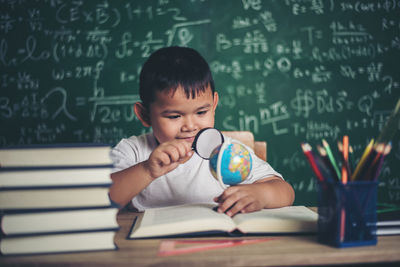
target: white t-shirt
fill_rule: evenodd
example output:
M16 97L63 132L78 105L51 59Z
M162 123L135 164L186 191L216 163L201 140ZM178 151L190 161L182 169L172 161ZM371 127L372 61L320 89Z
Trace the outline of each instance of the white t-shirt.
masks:
M177 205L189 203L214 203L213 198L220 195L224 190L217 180L212 175L209 168L209 161L203 159L194 153L192 157L186 162L170 172L156 179L140 193L132 199L132 205L140 211L150 208ZM158 145L153 133L149 133L139 136L133 136L129 138L121 140L113 149L111 153L111 157L114 163L114 172L125 169L148 159L151 153ZM251 153L253 161L252 169L248 177L242 184L248 184L267 177L272 176L282 177L265 161L257 157L251 149L247 147ZM224 136L225 140L230 137Z

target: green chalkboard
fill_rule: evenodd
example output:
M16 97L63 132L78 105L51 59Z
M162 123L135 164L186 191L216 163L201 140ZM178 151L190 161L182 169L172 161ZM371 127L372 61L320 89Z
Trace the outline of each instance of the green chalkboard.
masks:
M348 134L357 160L370 139L377 136L400 95L400 6L398 1L290 0L216 0L62 1L2 1L0 15L0 116L1 122L0 145L96 142L115 144L122 138L147 132L134 115L132 106L138 99L138 76L141 66L150 53L161 47L175 45L192 47L198 50L210 64L220 98L215 126L222 130L251 130L257 139L268 141L268 157L270 164L292 184L296 191L296 204L316 205L315 179L300 148L300 142L307 141L314 146L324 138L335 148L337 140ZM379 202L399 204L400 200L400 142L398 132L393 141L393 148L384 165L379 188Z

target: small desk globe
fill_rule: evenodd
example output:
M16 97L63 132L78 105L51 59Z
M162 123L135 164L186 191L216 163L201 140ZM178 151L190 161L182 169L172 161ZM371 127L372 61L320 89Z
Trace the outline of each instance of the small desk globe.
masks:
M239 183L245 180L248 176L252 168L252 160L250 152L245 148L242 144L234 142L224 142L224 143L216 147L211 154L209 163L210 165L210 170L212 174L221 184L225 188L227 187L224 185L234 185Z

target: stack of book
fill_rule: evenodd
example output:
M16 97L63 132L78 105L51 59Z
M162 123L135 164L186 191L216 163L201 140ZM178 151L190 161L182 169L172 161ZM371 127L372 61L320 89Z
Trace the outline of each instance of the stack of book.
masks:
M0 250L3 255L54 253L105 250L117 249L114 243L114 235L118 228L116 217L118 210L110 201L108 193L111 182L110 176L112 167L112 162L109 155L111 147L106 145L86 145L35 146L8 148L0 149L0 196L1 230Z

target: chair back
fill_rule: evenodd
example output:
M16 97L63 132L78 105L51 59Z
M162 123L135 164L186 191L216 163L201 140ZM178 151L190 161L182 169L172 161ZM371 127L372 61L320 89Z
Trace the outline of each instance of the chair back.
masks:
M223 134L239 141L253 149L256 155L260 158L266 161L267 159L267 145L266 141L256 141L255 142L253 133L249 131L222 131Z

